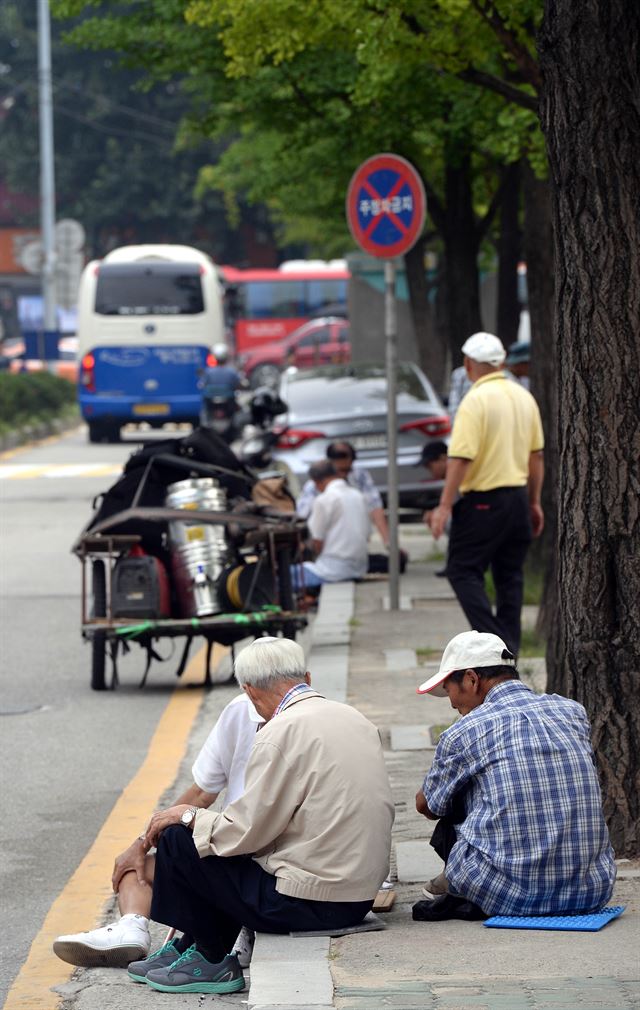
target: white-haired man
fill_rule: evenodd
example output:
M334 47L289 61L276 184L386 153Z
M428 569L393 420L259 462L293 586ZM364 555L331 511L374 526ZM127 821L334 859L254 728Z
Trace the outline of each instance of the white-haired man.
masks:
M159 992L228 993L244 989L244 979L236 955L231 953L240 925L266 932L329 930L355 925L365 917L388 870L394 806L377 729L354 708L327 700L311 689L301 646L288 639L258 638L236 660L236 678L265 722L256 738L245 772L245 793L219 813L181 804L154 815L146 832L145 845L157 845L151 917L183 932L177 946L182 955L167 968L144 962L129 966L129 973Z
M579 703L556 695L537 695L519 680L514 656L503 640L493 634L470 631L455 636L445 648L439 671L418 687L418 693L446 696L462 717L441 735L430 769L416 797L416 809L426 817L439 820L430 843L445 862L444 874L427 886L437 897L413 906L414 920L481 919L489 915L535 916L593 912L610 900L615 880L615 862L604 818L587 714Z
M149 921L155 861L143 834L138 837L116 859L112 876L112 887L117 896L121 918L94 930L58 936L53 945L54 952L64 961L82 967L123 967L149 954L151 944ZM231 803L243 793L245 769L257 732L264 723L245 693L235 698L224 708L200 751L192 768L193 781L176 801L177 805L202 808L209 808L224 789L226 804ZM243 927L234 946L242 967L249 964L253 947L254 934ZM169 965L180 954L171 938L147 959L156 967Z
M544 441L539 410L533 396L518 383L508 380L501 367L507 354L499 338L482 331L471 336L462 347L467 375L473 384L459 405L450 439L445 483L438 507L429 514L428 523L435 539L439 538L451 518L451 524L446 573L472 629L501 636L516 656L520 647L524 562L532 537L542 533L544 519L540 501L544 473L543 452ZM496 591L496 609L494 613L485 589L484 575L490 567Z

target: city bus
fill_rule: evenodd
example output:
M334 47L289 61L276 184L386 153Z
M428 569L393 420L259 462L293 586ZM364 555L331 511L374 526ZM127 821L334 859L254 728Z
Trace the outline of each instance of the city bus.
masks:
M214 344L225 342L221 287L215 266L208 256L194 248L170 244L127 246L110 251L102 260L90 262L83 271L79 287L78 308L79 404L91 441L117 441L123 424L145 422L155 428L169 422L198 424L201 402L199 379Z
M224 266L220 271L225 290L225 314L231 342L237 355L249 351L263 344L280 341L308 319L323 316L346 316L349 272L344 261L322 262L291 261L277 269L260 269L242 270Z

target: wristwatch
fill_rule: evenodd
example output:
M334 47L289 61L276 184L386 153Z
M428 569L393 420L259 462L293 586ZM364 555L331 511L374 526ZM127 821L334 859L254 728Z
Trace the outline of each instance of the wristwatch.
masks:
M180 819L181 823L186 827L190 827L196 815L198 808L194 806L183 812Z

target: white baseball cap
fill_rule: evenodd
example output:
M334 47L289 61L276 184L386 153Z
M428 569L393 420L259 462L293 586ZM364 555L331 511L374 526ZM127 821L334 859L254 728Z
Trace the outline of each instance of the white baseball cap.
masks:
M461 670L495 666L516 666L515 658L502 639L492 633L480 633L476 631L468 631L455 636L448 644L444 651L438 672L417 688L417 693L422 694L428 693L441 697L446 696L446 692L442 684L451 673Z
M504 362L506 355L506 351L502 343L498 337L488 332L477 332L470 336L463 345L461 349L463 354L477 362L490 364L495 366L499 366Z

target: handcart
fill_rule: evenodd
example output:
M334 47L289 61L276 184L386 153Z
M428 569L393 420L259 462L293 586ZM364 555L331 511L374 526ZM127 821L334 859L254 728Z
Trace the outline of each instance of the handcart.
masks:
M145 685L152 661L162 659L155 647L160 640L181 638L185 640L175 676L180 677L186 668L190 646L195 638L203 638L207 645L204 684L212 687L210 664L213 645L218 643L229 647L248 636L277 635L292 638L307 625L307 613L297 608L291 575L291 564L300 553L307 527L296 515L248 505L238 511L198 508L192 494L184 507L142 505L143 490L151 471L167 468L174 478L181 469L186 479L168 486L179 496L185 485L188 491L208 482L208 494L223 468L161 452L148 462L130 506L88 525L72 548L82 565L81 622L82 636L91 643L91 688L99 691L118 686L118 656L137 643L146 653L146 665L139 686ZM163 559L148 554L149 532L159 528L165 549L167 532L177 529L186 542L169 557L166 551ZM198 564L194 575L187 567L204 557L206 538L224 546L215 580L211 578L211 565ZM150 591L145 573L157 570L168 573L168 579L154 579L154 593ZM186 558L176 567L176 553L181 550Z

